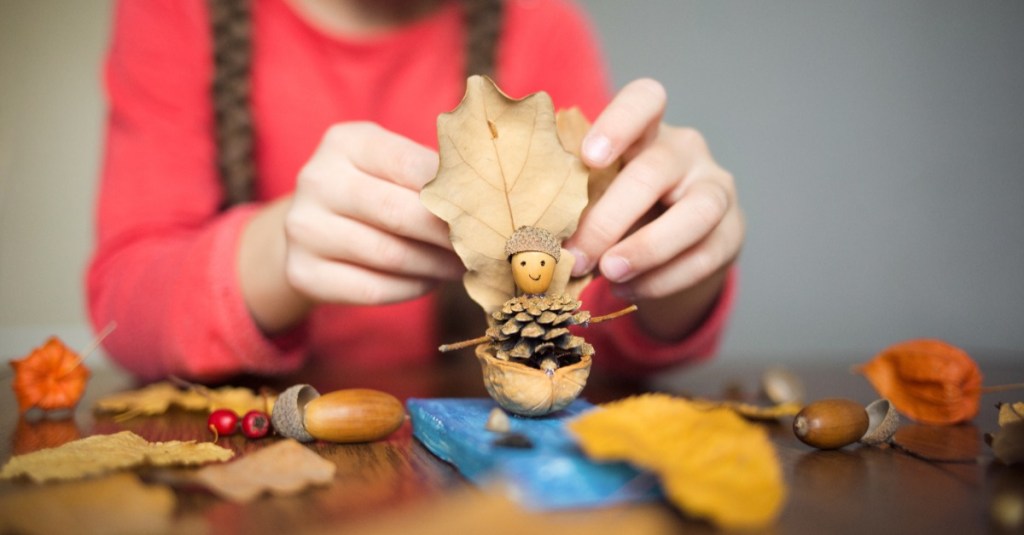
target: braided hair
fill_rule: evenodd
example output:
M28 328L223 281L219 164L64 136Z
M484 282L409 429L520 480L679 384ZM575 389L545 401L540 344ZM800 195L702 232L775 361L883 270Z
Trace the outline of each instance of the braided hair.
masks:
M224 208L252 200L255 180L253 125L250 103L250 79L252 48L251 0L208 0L213 43L214 72L212 86L212 100L214 108L218 170L224 194ZM465 73L467 77L473 74L493 75L497 45L502 21L502 0L461 0L466 30L466 58Z

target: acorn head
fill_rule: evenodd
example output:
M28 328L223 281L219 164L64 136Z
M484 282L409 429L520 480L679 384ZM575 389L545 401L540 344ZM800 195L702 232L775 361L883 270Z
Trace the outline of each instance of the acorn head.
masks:
M507 241L505 245L505 252L506 258L510 260L512 256L522 252L533 251L546 253L552 257L557 264L560 258L561 244L552 233L545 229L529 226L520 226Z

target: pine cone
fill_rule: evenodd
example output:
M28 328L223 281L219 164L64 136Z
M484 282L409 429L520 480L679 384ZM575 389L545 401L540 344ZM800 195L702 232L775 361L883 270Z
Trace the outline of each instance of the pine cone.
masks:
M578 362L585 356L593 356L594 348L581 337L571 334L568 327L574 325L588 326L591 314L587 311L579 311L582 303L571 296L526 295L509 299L502 307L491 315L491 327L485 332L494 347L497 359L515 362L550 372L557 368Z

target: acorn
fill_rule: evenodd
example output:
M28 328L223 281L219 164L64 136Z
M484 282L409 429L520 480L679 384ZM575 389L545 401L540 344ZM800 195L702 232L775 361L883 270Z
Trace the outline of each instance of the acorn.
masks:
M890 402L886 399L879 399L867 405L866 410L869 421L868 429L859 441L864 444L873 446L886 443L891 439L899 427L900 423L899 415Z
M350 389L340 390L321 395L309 385L297 385L288 389L279 396L271 418L274 428L282 435L305 443L316 439L342 443L367 442L382 439L400 427L405 418L405 410L400 401L385 392L368 389Z
M869 418L864 408L856 402L845 399L823 399L808 405L798 413L793 422L793 430L798 439L806 444L819 449L837 449L856 442L863 437L869 426Z

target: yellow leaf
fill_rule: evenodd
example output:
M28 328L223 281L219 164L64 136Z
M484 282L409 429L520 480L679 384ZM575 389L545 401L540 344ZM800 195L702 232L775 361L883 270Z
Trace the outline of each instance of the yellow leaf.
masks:
M18 477L26 477L37 482L78 479L142 465L161 466L195 465L230 459L234 455L232 451L208 442L203 443L174 441L152 443L129 431L125 431L112 435L97 435L70 442L55 448L40 450L11 458L0 472L0 479L10 479Z
M578 158L563 148L558 138L551 99L546 93L538 92L518 101L506 96L487 77L473 76L468 79L466 96L455 110L438 117L440 164L437 176L424 187L420 197L427 208L449 224L453 246L468 270L464 280L468 294L489 314L515 295L515 286L504 250L505 244L515 230L523 225L546 229L562 241L574 232L581 212L587 203L588 171ZM572 255L563 250L549 293L555 295L564 293L573 263Z
M248 502L266 491L278 495L287 495L296 493L311 485L326 485L332 480L336 471L336 465L291 439L287 439L247 455L231 463L203 467L196 475L196 479L218 495L237 502Z
M118 418L159 415L165 413L173 406L189 411L212 411L221 408L226 408L243 415L250 410L262 410L269 413L273 403L273 396L267 399L247 388L225 386L217 389L210 389L196 385L192 388L182 389L169 382L158 382L136 390L117 393L96 401L95 408L101 412L116 413Z
M998 424L1001 428L1011 423L1024 421L1024 402L1015 402L1013 403L999 403L997 406L999 411L998 416Z
M102 534L106 535L152 533L165 533L170 528L176 500L173 490L161 486L145 485L133 474L118 474L103 478L29 488L19 488L17 492L0 493L0 533L73 533L77 535Z
M762 421L779 419L798 414L802 408L802 404L795 402L789 402L768 406L762 406L735 401L717 401L694 399L690 401L699 410L708 410L722 408L731 410L740 416L748 419Z
M743 420L729 409L701 409L688 401L659 393L628 398L604 405L570 423L568 427L578 438L583 451L591 458L604 461L624 461L657 474L668 499L683 511L695 517L704 518L724 528L753 528L766 526L776 518L784 501L785 489L780 466L773 448L764 430Z

